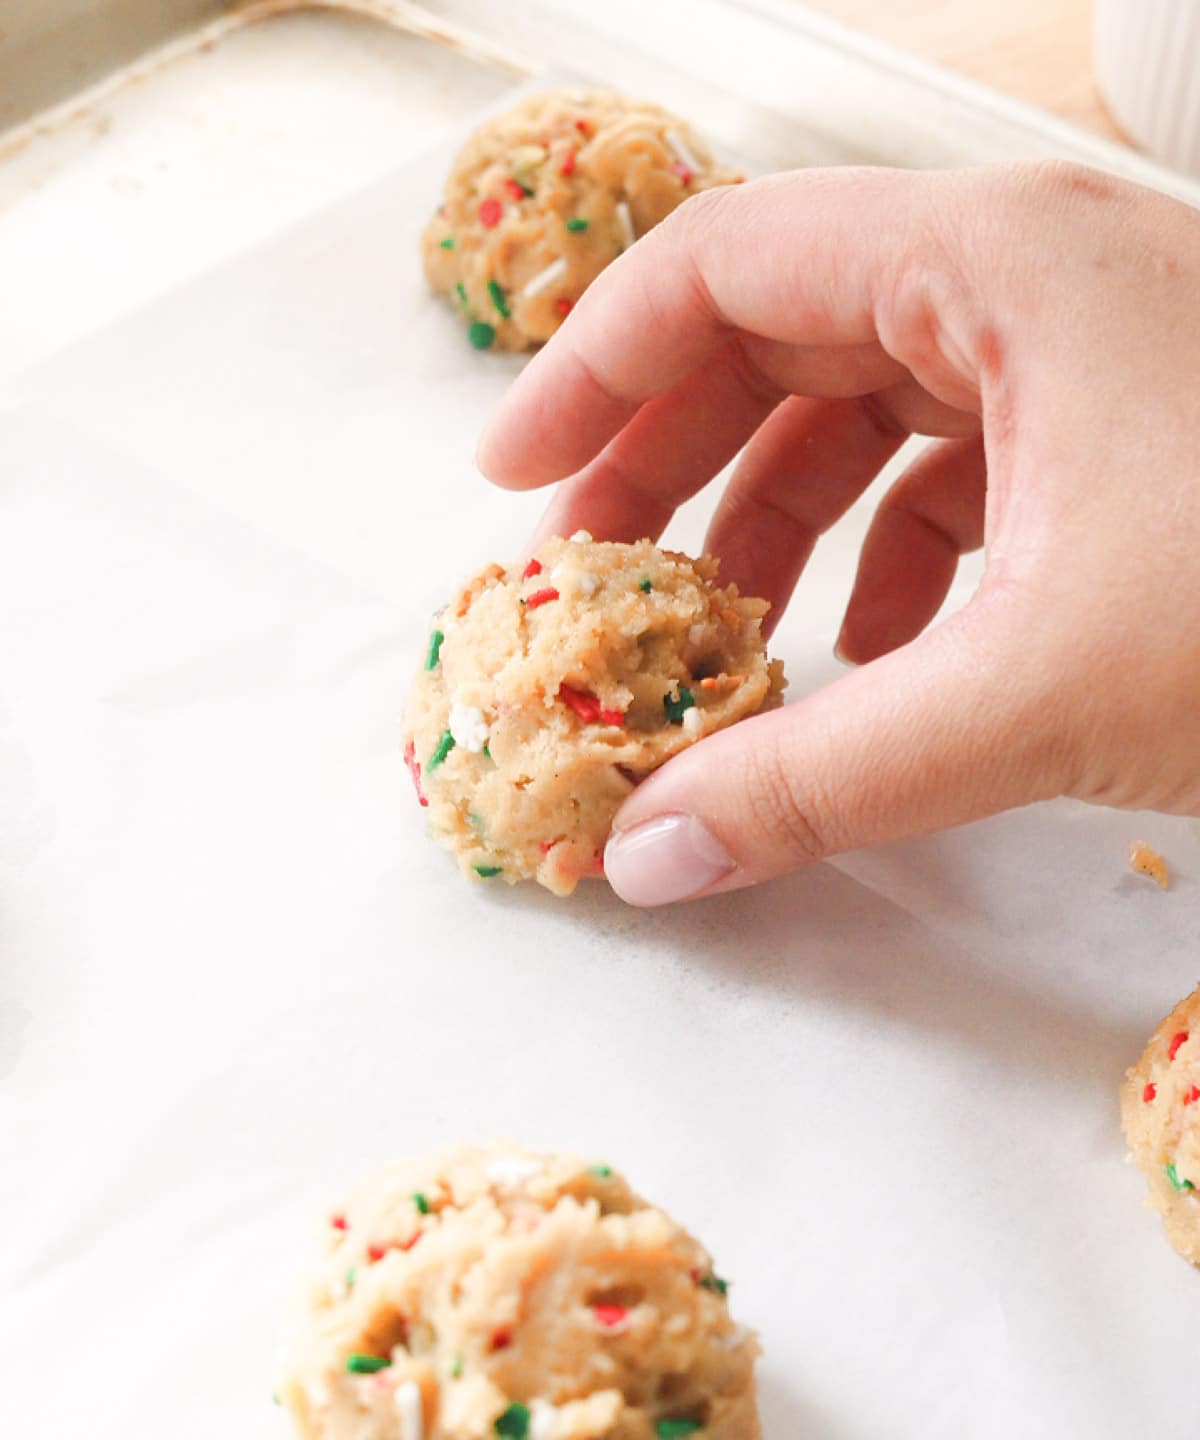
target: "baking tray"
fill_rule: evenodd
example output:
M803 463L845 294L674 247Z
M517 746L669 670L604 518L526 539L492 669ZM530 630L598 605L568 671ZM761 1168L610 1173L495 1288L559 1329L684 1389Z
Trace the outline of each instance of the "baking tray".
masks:
M1120 1155L1114 1086L1158 1018L1195 980L1200 842L1191 822L1055 805L822 866L759 891L660 914L631 913L596 885L565 906L539 894L470 890L421 834L394 732L407 674L442 588L474 559L516 550L541 502L485 488L470 465L474 434L521 361L471 352L410 258L455 141L481 111L567 72L650 93L700 119L718 147L755 168L853 159L924 165L1069 155L1193 196L1193 187L1123 151L852 38L790 5L381 5L368 14L262 5L230 13L8 136L0 177L0 315L6 328L0 395L0 752L3 1005L0 1009L0 1351L21 1381L0 1395L0 1430L25 1436L202 1437L283 1433L268 1401L274 1326L309 1230L344 1181L409 1148L498 1133L611 1158L703 1235L733 1279L735 1311L764 1332L763 1409L769 1440L1194 1436L1195 1276L1167 1250ZM819 549L776 639L799 694L835 673L828 649L871 503L864 500ZM1173 860L1177 888L1164 896L1125 872L1127 842L1142 833ZM703 534L703 497L671 532L685 546Z

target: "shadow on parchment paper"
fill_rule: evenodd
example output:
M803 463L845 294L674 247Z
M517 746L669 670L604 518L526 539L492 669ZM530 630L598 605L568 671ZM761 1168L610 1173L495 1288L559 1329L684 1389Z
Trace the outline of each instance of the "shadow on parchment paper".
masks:
M810 1397L803 1396L760 1360L757 1372L757 1386L763 1435L771 1440L840 1440L847 1433L840 1423L813 1404Z
M1036 1069L1057 1083L1104 1091L1106 1098L1145 1043L1144 1027L1114 1023L1113 1016L1088 1011L1087 998L1035 983L1026 946L998 936L995 946L970 947L956 940L950 928L933 925L830 864L820 864L759 887L659 910L640 910L627 906L603 885L588 885L566 905L531 886L504 901L537 907L547 930L569 930L574 949L586 950L589 934L601 930L611 939L629 938L631 951L651 949L661 964L682 969L720 993L751 985L771 989L784 1012L809 1006L814 999L887 1017L896 1026L920 1032L924 1040L967 1047L1020 1075Z

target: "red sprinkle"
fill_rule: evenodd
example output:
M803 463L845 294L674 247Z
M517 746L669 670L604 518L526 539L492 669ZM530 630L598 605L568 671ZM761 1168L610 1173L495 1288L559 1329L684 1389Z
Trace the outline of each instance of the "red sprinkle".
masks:
M485 227L492 228L498 224L502 215L502 206L500 202L492 197L481 203L478 210L478 218Z
M540 842L539 846L540 852L544 855L549 853L552 848L559 842L555 841L549 841L547 842Z
M1186 1043L1189 1037L1189 1031L1177 1032L1172 1038L1169 1044L1167 1054L1170 1061L1174 1060L1178 1051L1182 1045Z
M1193 1083L1190 1087L1184 1098L1183 1103L1185 1106L1193 1104L1200 1099L1200 1088Z
M403 1251L407 1252L414 1248L417 1243L423 1238L424 1231L418 1230L408 1239L400 1244L399 1248Z
M559 690L559 698L585 723L595 723L600 718L600 703L594 696L563 683Z
M1143 1103L1150 1103L1156 1098L1157 1090L1156 1086L1153 1082L1149 1082L1145 1086L1142 1093Z
M625 1306L614 1304L596 1304L592 1308L596 1322L601 1326L610 1328L621 1324L627 1317L628 1312Z
M576 128L584 135L590 137L593 133L594 128L592 122L586 119L580 118L575 121Z
M576 166L576 151L573 147L566 154L560 166L560 174L564 176L569 176L574 173Z
M416 758L414 740L410 739L407 744L404 751L404 759L412 777L414 785L420 805L426 808L429 803L423 792L421 784L421 767Z
M527 609L533 609L560 598L560 593L555 587L548 587L536 591L525 599L525 605Z
M504 180L505 187L508 192L514 199L519 200L526 198L526 190L516 179L509 177Z
M672 173L676 175L684 186L688 185L693 178L693 172L680 162L675 162L670 167Z
M530 560L522 574L522 579L529 579L541 573L543 568L540 562L535 558Z
M491 1337L491 1350L498 1351L506 1349L511 1346L513 1338L511 1329L504 1326L495 1330Z
M340 1231L348 1231L348 1221L344 1215L339 1214L331 1217L330 1223L333 1228Z
M387 1247L377 1244L373 1244L368 1247L368 1257L371 1262L377 1262L383 1259L387 1251Z
M555 302L555 307L558 313L564 317L569 314L573 307L572 301L568 298L564 297L560 297Z
M625 716L621 711L602 708L597 697L588 692L581 691L564 683L560 685L559 696L578 717L583 723L598 723L617 726L623 725Z

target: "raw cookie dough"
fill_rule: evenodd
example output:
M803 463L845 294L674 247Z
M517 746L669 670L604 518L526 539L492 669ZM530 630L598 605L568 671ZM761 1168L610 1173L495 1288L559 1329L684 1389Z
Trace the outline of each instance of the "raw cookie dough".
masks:
M646 540L633 544L596 542L582 531L567 540L549 540L523 571L490 565L434 618L423 667L414 682L405 717L405 754L434 838L455 854L465 874L511 882L533 877L558 895L570 894L581 876L602 874L602 853L616 812L639 779L701 737L779 702L784 683L781 664L767 660L760 625L769 603L714 586L718 562L662 551Z
M444 202L423 234L422 251L427 278L433 289L450 297L468 323L471 344L517 351L548 339L599 272L693 193L743 179L740 173L715 165L707 148L682 121L657 105L605 92L570 91L538 95L476 130L459 153L448 177Z
M725 1286L703 1248L662 1211L645 1204L612 1168L565 1155L542 1156L507 1146L455 1149L397 1165L365 1183L325 1225L324 1251L287 1333L278 1399L289 1409L303 1440L663 1440L756 1440L760 1435L753 1376L758 1341L730 1319Z
M1168 1240L1184 1258L1200 1266L1200 988L1179 1004L1158 1027L1138 1064L1127 1072L1121 1095L1123 1126L1133 1157L1151 1185L1148 1203L1162 1213Z

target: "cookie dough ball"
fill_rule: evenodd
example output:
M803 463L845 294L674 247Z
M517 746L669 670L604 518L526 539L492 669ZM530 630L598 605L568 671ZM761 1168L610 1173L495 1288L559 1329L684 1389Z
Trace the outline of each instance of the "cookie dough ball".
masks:
M677 1440L756 1440L760 1433L754 1390L755 1337L730 1319L725 1287L704 1249L667 1215L640 1199L610 1166L497 1146L457 1149L400 1164L364 1184L325 1227L324 1251L285 1339L284 1372L278 1393L304 1440Z
M684 122L658 106L609 93L571 91L539 95L477 129L458 155L447 180L444 200L421 240L425 270L432 288L450 297L469 325L469 338L475 347L519 350L548 339L599 272L693 193L744 178L714 163L709 151Z
M1127 1072L1121 1095L1123 1126L1133 1157L1150 1184L1149 1204L1162 1213L1168 1240L1184 1258L1200 1266L1200 988L1173 1010L1155 1031L1140 1062Z
M583 531L566 540L550 540L522 572L489 565L434 620L423 669L416 677L405 717L406 755L433 837L454 853L465 873L485 879L535 879L558 895L570 894L581 876L602 874L602 855L614 816L638 780L696 740L778 702L784 683L781 665L767 660L760 626L769 604L714 585L718 562L661 551L647 540L632 544L597 542Z

